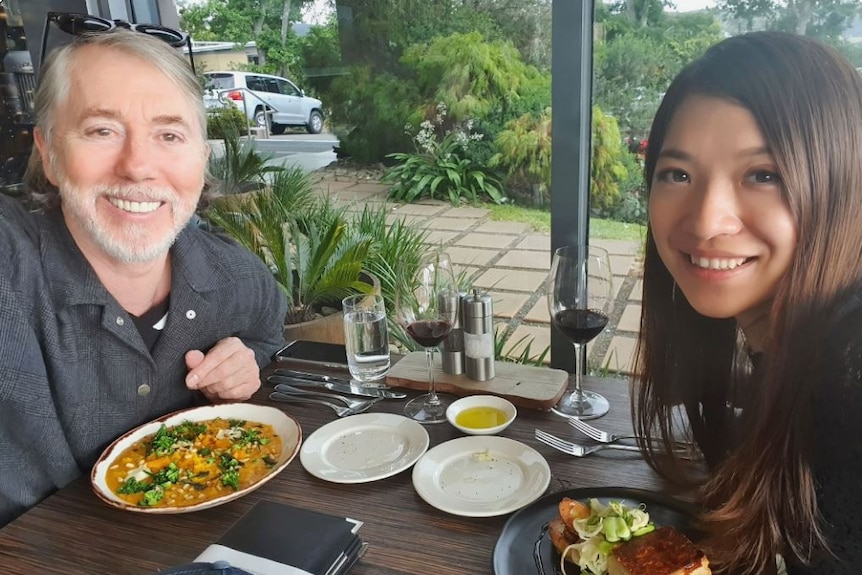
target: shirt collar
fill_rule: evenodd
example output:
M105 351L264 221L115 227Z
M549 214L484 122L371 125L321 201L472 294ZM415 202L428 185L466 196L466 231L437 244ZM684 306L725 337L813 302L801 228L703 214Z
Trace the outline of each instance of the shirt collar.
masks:
M107 304L115 301L99 279L92 267L78 247L68 229L61 210L57 208L46 212L42 218L39 235L41 255L50 290L54 301L61 306L84 304ZM180 233L172 248L172 293L180 281L195 291L201 293L230 285L231 279L218 263L218 258L207 242L202 241L202 234L208 233L189 223Z

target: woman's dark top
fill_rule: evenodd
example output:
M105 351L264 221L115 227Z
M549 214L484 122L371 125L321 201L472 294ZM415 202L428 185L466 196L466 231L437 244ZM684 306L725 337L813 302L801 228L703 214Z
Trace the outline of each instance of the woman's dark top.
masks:
M837 315L838 319L824 345L822 369L823 376L813 391L812 467L817 484L817 500L827 538L837 559L822 551L815 556L813 564L807 567L795 566L790 568L791 575L857 575L862 573L862 298L857 296L850 299Z

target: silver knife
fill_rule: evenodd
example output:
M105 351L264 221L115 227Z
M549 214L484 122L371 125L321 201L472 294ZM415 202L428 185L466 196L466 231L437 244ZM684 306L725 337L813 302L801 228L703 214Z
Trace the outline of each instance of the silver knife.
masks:
M365 387L355 384L332 383L320 382L314 382L277 376L268 376L267 381L275 384L275 391L290 391L283 388L280 390L281 384L287 384L294 387L303 387L322 388L341 393L367 397L379 397L387 399L402 399L407 397L406 393L394 391L390 389L384 389L377 387Z
M277 369L273 372L275 376L284 376L289 378L298 379L306 381L341 384L358 386L362 388L372 388L387 389L390 387L382 382L361 382L357 380L349 379L344 379L326 375L315 373L306 372L288 369Z

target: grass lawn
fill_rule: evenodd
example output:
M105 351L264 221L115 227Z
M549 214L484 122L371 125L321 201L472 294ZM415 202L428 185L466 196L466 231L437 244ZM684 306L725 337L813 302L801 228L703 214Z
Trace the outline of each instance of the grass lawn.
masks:
M485 206L490 212L491 219L499 221L507 221L528 223L535 232L550 232L550 213L542 210L511 205L486 204ZM646 227L642 225L595 218L590 218L590 237L600 239L606 239L625 240L643 242Z

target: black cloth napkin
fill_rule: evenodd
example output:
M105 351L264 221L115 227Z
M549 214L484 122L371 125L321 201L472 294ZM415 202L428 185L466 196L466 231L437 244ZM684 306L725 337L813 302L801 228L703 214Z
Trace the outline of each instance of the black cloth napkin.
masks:
M223 561L211 562L197 562L171 568L157 572L158 573L153 575L252 575L244 570L234 567Z

